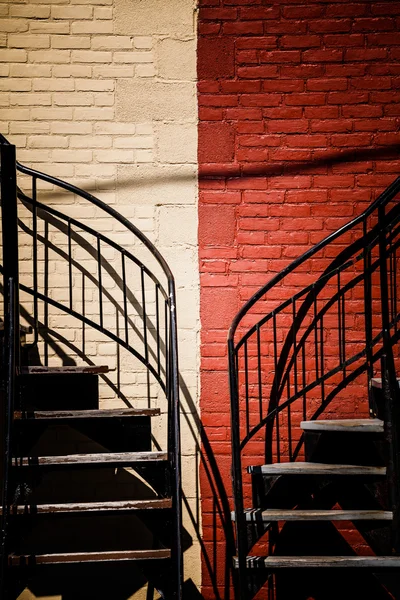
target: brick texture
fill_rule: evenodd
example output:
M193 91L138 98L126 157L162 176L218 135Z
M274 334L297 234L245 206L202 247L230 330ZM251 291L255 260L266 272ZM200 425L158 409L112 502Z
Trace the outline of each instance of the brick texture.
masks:
M226 336L232 315L263 284L302 252L358 214L395 178L399 169L399 107L400 39L397 33L400 16L400 4L394 1L377 3L364 0L353 2L313 0L306 2L283 0L266 3L254 0L200 0L198 54L200 210L199 217L202 340L201 351L201 411L205 432L204 450L209 456L201 471L204 543L203 596L211 600L229 597L229 552L226 548L232 534L229 517L231 488L230 473L230 436ZM301 273L299 281L293 280L290 285L306 285L307 276Z

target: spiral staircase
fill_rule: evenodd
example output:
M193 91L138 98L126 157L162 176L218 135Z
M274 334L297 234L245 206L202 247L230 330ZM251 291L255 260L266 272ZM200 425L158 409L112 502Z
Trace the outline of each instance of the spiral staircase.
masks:
M0 599L15 600L25 588L37 596L59 595L63 598L127 598L143 586L147 599L181 600L182 576L179 400L175 290L173 274L156 248L128 219L94 196L74 186L17 163L14 147L1 135L2 285L5 309L0 333L3 363L1 385L1 557Z

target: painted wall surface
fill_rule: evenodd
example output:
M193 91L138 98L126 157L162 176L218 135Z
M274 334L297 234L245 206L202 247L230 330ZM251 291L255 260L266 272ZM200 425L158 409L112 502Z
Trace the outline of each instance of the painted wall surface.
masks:
M399 174L400 62L400 2L300 0L200 0L198 51L199 130L199 249L201 276L201 405L205 461L201 473L201 486L205 551L203 565L203 592L206 599L228 598L230 558L227 544L232 538L231 523L230 432L226 336L233 316L258 288L308 248L359 214ZM338 405L343 414L349 410L349 402ZM298 285L307 283L306 274L300 274Z
M194 0L56 0L31 2L5 0L0 6L0 131L16 146L19 162L74 183L97 196L129 219L152 240L167 260L176 278L178 309L182 411L182 448L185 542L185 578L195 586L200 585L200 553L199 538L201 530L198 487L198 371L199 295L197 245L197 132L196 69L196 14ZM91 208L53 194L51 186L41 186L40 197L99 229L103 228L115 240L129 248L132 241ZM115 345L94 336L88 340L92 362L116 366ZM59 327L72 344L79 341L79 333L63 316L53 313L49 324ZM54 296L65 294L61 289L65 276L55 264L52 289ZM115 398L103 389L102 407L115 406ZM125 382L134 391L142 380L128 374ZM31 259L28 243L21 248L21 258ZM21 266L21 274L26 276L30 268ZM50 360L56 365L58 358L50 352ZM33 597L26 591L24 598Z

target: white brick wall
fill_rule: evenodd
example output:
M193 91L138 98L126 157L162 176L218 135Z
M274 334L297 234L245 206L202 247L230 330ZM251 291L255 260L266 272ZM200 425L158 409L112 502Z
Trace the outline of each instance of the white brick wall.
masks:
M198 358L199 300L197 249L197 195L196 168L197 128L194 0L48 0L30 2L7 0L0 7L0 130L17 148L19 161L75 183L112 205L148 235L167 259L176 277L178 296L179 337L181 345L180 368L189 400L182 393L183 463L184 491L193 514L191 520L185 515L185 524L194 542L186 553L186 577L200 584L200 552L197 536L199 500L196 496L197 432L189 404L198 405ZM40 185L43 200L88 224L93 223L122 244L131 244L131 238L118 226L110 230L111 225L97 210L64 195L56 195L49 185ZM116 366L115 344L86 330L86 353L94 362ZM49 320L71 344L80 345L82 333L66 316L51 308ZM55 255L50 262L51 295L61 301L68 301L68 293L64 286L66 273ZM138 396L145 387L143 373L128 368L123 376L128 392ZM85 251L76 246L73 257L89 270L96 267ZM103 406L115 405L115 395L104 385L102 391ZM93 313L97 310L97 291L88 284L87 301L92 301ZM21 258L29 260L32 252L28 235L21 249ZM105 322L115 327L115 317L105 301ZM65 237L53 230L50 239L60 246L65 243ZM79 304L80 276L74 272L74 288ZM29 280L31 273L28 262L21 266L21 275ZM106 288L112 293L116 286L109 277ZM32 310L30 299L24 296L25 309ZM50 348L50 358L55 362L60 360ZM129 359L122 353L121 364L126 365ZM112 266L115 259L111 252L107 258ZM34 597L27 591L20 600Z

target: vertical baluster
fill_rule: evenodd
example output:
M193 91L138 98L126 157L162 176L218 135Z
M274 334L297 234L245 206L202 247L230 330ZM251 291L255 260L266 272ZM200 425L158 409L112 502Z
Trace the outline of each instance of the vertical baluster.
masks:
M314 330L314 347L315 359L316 381L320 380L319 379L319 364L318 341L318 335L317 304L317 300L315 286L312 286L313 292L313 310L314 316L313 320Z
M393 248L393 264L394 266L393 271L393 275L394 297L394 325L395 333L397 333L398 325L398 321L397 316L398 312L397 307L397 263L396 250L396 246L394 243Z
M156 337L157 365L157 372L159 376L160 374L160 330L159 307L159 285L158 282L155 286L156 311Z
M306 379L306 370L305 349L305 342L303 342L302 345L302 377L303 399L303 420L307 420L307 413L306 398L306 394L305 390L307 382Z
M341 367L343 366L342 343L342 315L341 311L342 307L341 302L341 287L340 276L340 272L338 269L337 276L337 294L338 316L338 338L339 360L339 366Z
M67 228L68 234L68 261L69 283L69 307L71 311L73 307L73 295L72 266L72 254L71 231L71 224L69 219L68 221L68 230Z
M272 315L273 321L273 333L274 373L274 378L273 389L271 390L271 394L273 397L274 404L276 404L276 432L277 454L277 459L280 463L280 446L279 423L279 416L277 404L278 400L278 384L277 373L278 361L277 338L277 328L276 315L274 311Z
M287 416L288 422L287 426L288 430L288 439L289 457L289 461L293 461L292 437L292 433L291 412L291 406L290 402L287 406ZM290 381L288 377L287 382L287 395L289 401L290 399Z
M48 366L48 335L49 313L49 304L47 301L49 290L49 227L48 222L49 221L45 220L45 224L44 241L45 245L44 252L44 295L46 299L44 302L44 326L45 330L44 345L44 360L45 366Z
M166 384L166 388L168 391L169 387L169 370L168 366L169 362L169 340L168 321L168 317L169 305L167 300L165 300L165 362Z
M143 331L144 354L146 362L148 362L148 356L147 333L147 322L146 303L145 286L144 271L142 266L141 269L141 282L142 304L142 309Z
M342 346L343 368L343 377L347 376L346 375L346 350L345 346L346 342L346 338L345 329L346 325L345 304L345 294L344 292L341 296L342 304L342 337L341 335L342 341Z
M296 316L296 308L295 299L293 296L292 301L292 316L293 326L292 324L293 337L292 341L293 347L293 353L294 375L294 392L296 395L298 391L297 370L297 351L296 328L295 324Z
M98 278L99 300L99 311L100 323L100 327L103 328L103 314L102 291L102 277L101 254L101 241L99 236L97 236L97 251L98 273Z
M395 266L393 260L393 229L391 226L388 233L389 245L389 267L390 289L390 315L391 313L390 319L393 324L395 317L394 290L394 278Z
M275 428L276 432L276 436L277 454L277 460L278 464L281 460L280 443L280 433L279 414L278 409L276 409L276 424Z
M246 413L246 434L248 434L250 430L249 405L249 391L248 368L248 357L247 338L244 344L244 362L245 384L245 391Z
M36 176L32 176L32 199L33 203L32 207L33 229L33 284L34 296L33 300L34 304L33 308L34 324L34 343L37 344L38 340L38 329L39 325L38 310L38 238L37 228L38 226L37 219L37 180Z
M260 329L258 324L256 329L257 347L257 357L258 379L258 390L259 412L259 417L261 421L263 417L262 394L262 377L261 354L261 350Z
M85 352L85 275L83 270L82 273L82 317L83 315L82 324L82 353L84 356Z
M324 364L324 339L323 316L321 313L320 320L320 364L321 386L321 403L323 404L325 400L325 388L324 371L325 373Z
M120 349L120 345L117 341L116 346L116 354L117 362L116 360L117 367L116 365L117 373L117 384L116 382L117 389L117 393L118 397L121 397L121 362ZM119 317L118 306L117 304L115 308L116 328L116 335L119 340Z
M369 246L366 246L363 250L363 259L364 273L363 277L364 281L364 313L365 325L366 347L366 356L368 380L371 380L373 373L373 362L372 333L372 284L371 279L372 275L371 270L371 250ZM367 220L364 218L363 227L363 235L367 236ZM371 390L369 387L369 396L370 406L372 401Z
M128 321L127 300L127 295L126 276L125 253L121 252L122 269L123 291L124 316L125 341L127 346L129 345Z

